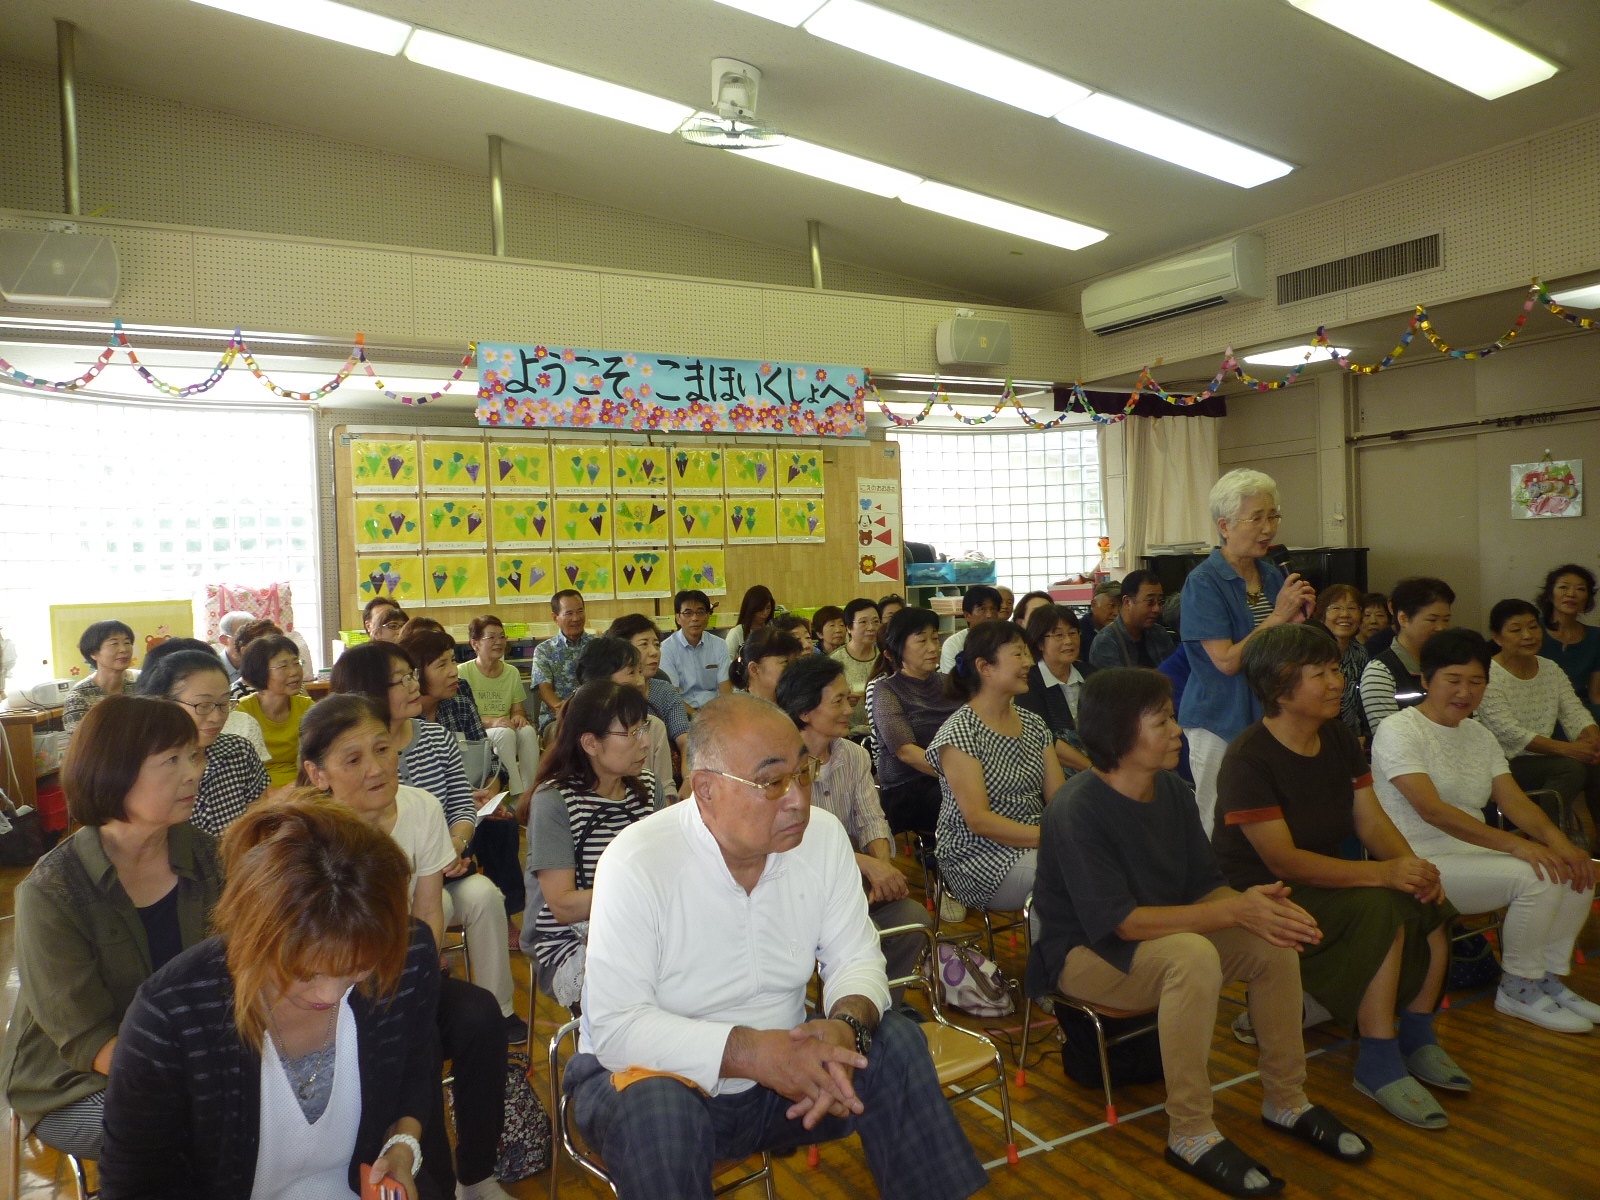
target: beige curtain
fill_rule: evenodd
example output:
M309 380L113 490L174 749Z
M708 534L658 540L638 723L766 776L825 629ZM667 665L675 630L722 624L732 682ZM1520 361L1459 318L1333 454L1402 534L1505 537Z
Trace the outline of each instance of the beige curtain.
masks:
M1209 547L1215 543L1216 532L1209 515L1207 496L1219 475L1216 419L1199 417L1148 418L1131 416L1123 424L1126 459L1126 564L1136 568L1150 545L1199 542Z

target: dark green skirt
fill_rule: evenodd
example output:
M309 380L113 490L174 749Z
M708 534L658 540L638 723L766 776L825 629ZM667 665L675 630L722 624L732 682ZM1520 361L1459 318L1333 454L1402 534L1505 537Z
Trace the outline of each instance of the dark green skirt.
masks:
M1396 1008L1407 1007L1418 993L1426 977L1431 955L1426 939L1433 930L1451 921L1458 913L1450 903L1424 904L1405 893L1381 887L1329 889L1297 884L1291 888L1291 899L1311 913L1324 933L1321 943L1306 947L1301 958L1302 987L1348 1029L1355 1029L1358 1010L1370 982L1391 949L1397 930L1405 930Z

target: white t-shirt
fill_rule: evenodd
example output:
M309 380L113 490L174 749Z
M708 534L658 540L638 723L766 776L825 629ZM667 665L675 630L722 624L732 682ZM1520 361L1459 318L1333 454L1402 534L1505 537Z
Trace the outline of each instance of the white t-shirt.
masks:
M1475 820L1483 821L1482 808L1488 803L1494 778L1509 773L1508 764L1493 733L1477 720L1467 719L1453 729L1432 722L1419 707L1404 709L1385 719L1375 734L1372 749L1374 788L1383 808L1417 855L1424 857L1474 851L1479 848L1455 838L1425 821L1390 780L1409 774L1428 774L1442 800Z
M411 866L408 899L413 901L417 879L442 871L456 858L442 806L432 794L422 789L401 785L396 792L397 818L391 836L407 856Z

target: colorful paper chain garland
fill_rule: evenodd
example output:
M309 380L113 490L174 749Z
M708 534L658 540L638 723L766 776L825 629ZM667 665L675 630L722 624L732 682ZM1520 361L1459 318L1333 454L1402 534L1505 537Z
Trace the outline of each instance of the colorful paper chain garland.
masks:
M1038 431L1058 427L1080 412L1098 424L1111 425L1126 419L1144 396L1153 396L1173 406L1190 406L1216 396L1230 375L1256 392L1278 390L1293 384L1321 349L1342 369L1367 376L1390 367L1408 349L1419 329L1437 352L1459 360L1479 360L1505 349L1519 334L1536 306L1584 331L1600 328L1600 320L1574 315L1557 303L1537 277L1531 284L1519 315L1502 336L1483 348L1468 350L1453 348L1438 335L1425 306L1417 305L1397 345L1378 362L1361 364L1335 352L1324 327L1318 327L1303 362L1291 368L1283 379L1269 381L1250 376L1229 346L1215 375L1199 393L1187 394L1170 393L1152 377L1149 367L1142 369L1120 412L1108 414L1095 411L1081 382L1071 384L1066 410L1048 420L1038 420L1022 405L1012 380L1005 380L1001 395L986 415L970 417L958 412L940 380L915 416L901 416L891 410L868 373L865 389L884 415L897 427L921 425L940 401L953 418L968 427L987 425L1009 405L1015 408L1025 424ZM140 377L155 390L174 398L189 398L211 390L239 358L256 379L279 397L315 403L340 388L359 365L387 399L420 406L440 398L462 379L476 357L476 343L470 343L457 369L441 387L427 394L407 395L387 389L367 356L364 335L359 333L345 362L329 382L308 392L279 387L260 366L242 332L236 329L209 375L201 382L180 387L159 378L140 362L118 319L106 347L83 374L71 380L53 381L28 374L0 356L0 374L26 387L47 391L76 391L91 385L120 350Z

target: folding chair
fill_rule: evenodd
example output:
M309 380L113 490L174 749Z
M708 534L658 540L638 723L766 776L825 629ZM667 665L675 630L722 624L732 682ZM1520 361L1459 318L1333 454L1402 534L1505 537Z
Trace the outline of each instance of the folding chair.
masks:
M14 1197L21 1195L21 1157L26 1137L21 1116L13 1110L9 1113L12 1186L9 1194ZM72 1169L78 1200L98 1200L99 1192L88 1185L86 1161L70 1154L62 1154Z
M599 1154L582 1143L580 1135L571 1122L568 1099L561 1085L561 1046L570 1039L575 1052L580 1022L575 1018L563 1025L551 1038L548 1051L551 1103L555 1136L550 1171L550 1197L555 1200L558 1193L559 1153L563 1148L576 1164L615 1193L616 1189ZM760 1155L761 1165L759 1169L747 1172L716 1187L712 1194L719 1197L733 1193L758 1182L763 1184L767 1200L775 1200L771 1153L763 1151ZM722 1163L713 1167L713 1179L742 1164Z

